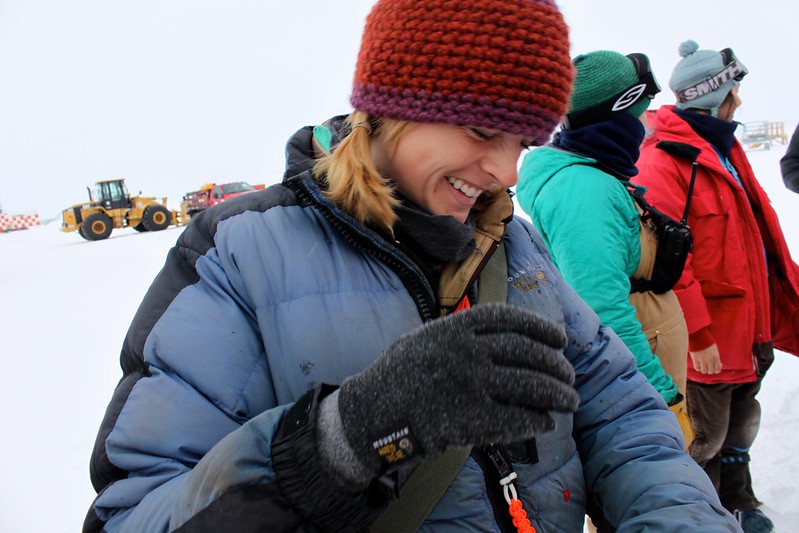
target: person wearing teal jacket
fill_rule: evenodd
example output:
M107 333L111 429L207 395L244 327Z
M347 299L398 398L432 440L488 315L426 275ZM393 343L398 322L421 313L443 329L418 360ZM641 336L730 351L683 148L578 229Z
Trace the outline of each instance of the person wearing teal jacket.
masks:
M646 131L639 118L660 88L648 68L648 60L644 54L623 55L613 51L597 51L574 58L576 78L568 112L561 128L550 144L527 153L521 166L517 194L519 203L542 235L555 263L565 278L595 311L603 323L614 330L636 357L638 368L670 406L682 401L677 386L652 350L630 299L631 279L637 270L641 256L639 213L627 189L630 177L637 174L635 163Z

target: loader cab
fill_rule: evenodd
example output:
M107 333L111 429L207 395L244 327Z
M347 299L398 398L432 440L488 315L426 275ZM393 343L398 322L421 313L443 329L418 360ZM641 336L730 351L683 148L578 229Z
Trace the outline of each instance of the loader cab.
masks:
M130 196L125 184L124 180L109 180L96 182L93 200L100 202L104 208L108 210L115 209L131 208L131 202Z

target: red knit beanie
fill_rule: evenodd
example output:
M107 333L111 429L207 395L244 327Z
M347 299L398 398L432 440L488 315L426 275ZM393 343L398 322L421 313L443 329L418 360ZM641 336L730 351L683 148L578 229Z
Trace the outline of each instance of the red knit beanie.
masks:
M568 28L553 0L378 0L367 19L357 63L351 102L356 109L377 117L490 128L531 137L537 145L545 143L567 109L573 76L569 51Z

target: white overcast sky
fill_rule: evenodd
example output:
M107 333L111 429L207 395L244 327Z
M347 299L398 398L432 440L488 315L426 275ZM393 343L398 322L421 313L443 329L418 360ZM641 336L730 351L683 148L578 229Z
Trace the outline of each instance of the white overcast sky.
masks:
M373 0L9 0L0 0L0 204L8 214L37 212L46 219L58 215L61 209L87 198L85 187L98 179L125 177L132 192L169 197L169 206L177 208L182 194L209 181L245 180L254 183L273 183L281 179L285 139L299 127L350 111L348 99L362 25ZM750 72L740 90L744 103L736 118L742 122L783 120L791 131L798 120L799 62L799 4L794 0L755 2L744 0L713 1L563 0L559 4L571 29L572 55L598 49L648 53L663 90L655 104L672 103L666 82L678 59L677 46L690 37L709 50L731 46Z

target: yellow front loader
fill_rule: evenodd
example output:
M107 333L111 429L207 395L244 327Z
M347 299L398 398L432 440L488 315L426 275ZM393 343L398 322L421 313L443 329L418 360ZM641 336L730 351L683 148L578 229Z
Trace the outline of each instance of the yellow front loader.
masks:
M100 181L96 182L94 194L89 190L89 202L76 204L62 211L62 222L61 231L68 232L76 231L84 238L91 241L107 239L114 228L132 227L138 231L160 231L172 225L184 225L187 219L186 214L181 211L171 210L166 207L167 198L136 196L130 195L123 179Z

